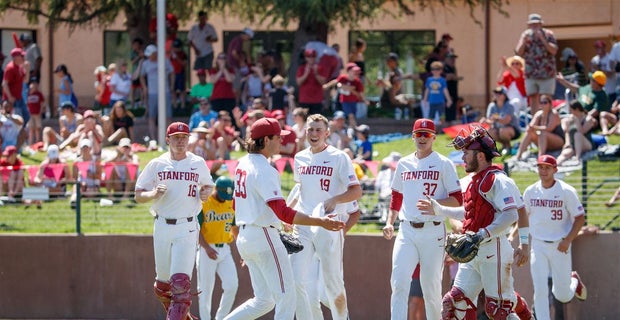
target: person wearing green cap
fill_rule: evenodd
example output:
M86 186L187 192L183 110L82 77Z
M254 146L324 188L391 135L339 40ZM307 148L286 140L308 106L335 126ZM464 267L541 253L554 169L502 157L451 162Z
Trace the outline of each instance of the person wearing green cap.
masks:
M223 291L215 318L219 320L229 313L234 302L238 286L238 279L237 272L229 244L235 239L238 232L238 227L234 225L234 214L233 203L234 181L228 177L222 176L215 181L215 188L207 200L202 203L202 212L197 216L200 227L199 250L196 261L197 275L197 286L200 293L198 297L200 317L202 319L211 319L212 296L216 273L220 277Z

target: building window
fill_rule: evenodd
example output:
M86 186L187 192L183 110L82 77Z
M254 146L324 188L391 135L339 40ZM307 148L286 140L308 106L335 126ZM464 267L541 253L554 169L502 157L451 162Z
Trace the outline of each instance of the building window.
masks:
M366 96L377 96L381 94L380 89L374 85L378 77L388 77L385 62L385 58L389 52L396 52L399 56L399 67L406 73L417 73L424 72L425 61L427 56L431 53L435 44L435 30L421 30L405 31L383 30L376 30L358 31L349 31L349 41L351 48L348 52L350 53L357 39L361 38L365 40L367 44L367 48L364 54L367 81ZM404 91L409 94L422 95L423 84L420 80L404 82ZM348 62L348 58L344 56L346 51L341 50L343 58Z

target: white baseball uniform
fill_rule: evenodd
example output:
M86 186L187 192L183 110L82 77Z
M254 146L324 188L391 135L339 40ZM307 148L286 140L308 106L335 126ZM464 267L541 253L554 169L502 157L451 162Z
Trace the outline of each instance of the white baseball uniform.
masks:
M529 214L529 229L532 237L531 250L531 271L534 289L534 304L536 312L536 318L540 320L550 319L548 295L548 276L551 272L553 283L552 291L557 300L568 303L573 297L578 284L578 280L571 277L572 265L571 251L569 247L568 253L564 253L558 250L558 244L572 229L575 218L585 214L583 206L579 200L575 188L560 180L556 180L551 188L544 188L539 181L527 187L524 193L524 198L526 209Z
M394 244L392 262L391 287L391 319L407 319L408 300L411 278L417 264L420 263L420 283L424 297L426 314L427 319L440 319L442 298L441 285L441 279L443 272L445 228L443 221L443 217L431 215L422 215L421 211L415 206L419 199L426 199L426 195L436 199L446 199L452 194L461 192L458 175L453 163L447 158L434 151L423 159L419 159L414 152L398 161L391 188L395 191L403 195L402 205L399 212L400 228Z
M153 202L150 209L151 214L155 217L153 234L155 257L156 279L167 283L173 274L181 273L192 276L198 241L199 229L196 217L200 211L202 203L199 194L201 187L205 185L214 185L209 169L203 159L189 152L183 160L178 161L171 159L169 151L149 162L137 180L135 190L152 190L158 185L162 184L166 185L166 192L158 199Z
M316 285L321 278L333 319L348 319L348 312L343 274L343 257L344 235L343 231L334 232L315 227L296 226L301 240L305 247L301 252L295 254L290 257L294 269L298 296L296 315L298 319L322 319L316 291ZM323 151L314 154L309 147L295 154L294 171L294 180L300 184L300 195L296 207L300 211L310 214L316 206L333 197L347 191L350 186L359 185L351 160L344 152L332 146L328 145ZM333 213L337 213L341 221L346 221L350 213L354 212L351 203L341 203L336 205ZM317 275L316 268L307 268L313 265L313 258L314 254L318 258L321 277Z
M294 319L295 305L296 298L292 268L288 259L288 254L280 239L278 229L280 225L280 221L266 202L273 200L285 199L281 193L280 176L276 169L271 166L266 158L260 154L248 154L240 159L235 172L235 195L234 193L236 223L239 227L239 233L236 244L240 254L249 269L254 296L232 311L225 319L255 319L265 314L275 307L275 319Z
M516 303L516 297L514 290L512 273L504 270L510 270L513 259L513 249L506 236L509 231L509 227L482 241L478 253L474 259L469 262L460 264L453 286L459 289L475 305L480 291L484 289L487 300L503 301L501 306L508 314L506 319L518 319L517 314L510 312ZM465 213L464 230L476 232L481 228L485 228L508 210L515 210L514 221L517 217L516 210L524 205L519 191L513 180L505 175L498 167L492 166L471 176L471 183L465 187L464 202ZM455 301L457 318L462 318L468 306L464 300ZM506 301L512 304L506 306Z

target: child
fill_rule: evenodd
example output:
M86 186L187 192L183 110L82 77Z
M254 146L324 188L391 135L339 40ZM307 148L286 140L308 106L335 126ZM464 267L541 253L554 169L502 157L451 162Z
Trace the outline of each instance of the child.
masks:
M282 76L276 75L272 80L274 87L269 94L269 100L270 110L283 110L286 115L288 110L287 99L288 93L286 89L284 88L285 80Z
M436 61L431 64L431 70L432 76L426 80L423 102L430 104L430 112L428 118L433 119L438 115L439 119L439 125L443 124L445 110L446 106L451 106L452 104L451 98L447 88L446 78L442 77L443 63Z
M33 77L30 82L29 88L29 92L27 98L27 103L31 118L28 124L29 130L29 145L32 145L37 142L41 141L42 125L42 120L43 104L45 100L43 94L39 90L39 82L37 78Z
M355 127L355 131L357 139L356 143L357 147L356 152L356 159L366 161L371 161L373 152L372 143L368 140L369 138L370 126L363 124Z

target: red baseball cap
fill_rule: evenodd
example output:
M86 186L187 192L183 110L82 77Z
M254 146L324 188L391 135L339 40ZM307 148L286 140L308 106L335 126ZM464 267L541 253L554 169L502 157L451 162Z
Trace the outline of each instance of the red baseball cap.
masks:
M186 124L182 122L175 122L170 124L167 128L166 136L171 136L181 134L189 135L190 133L189 126Z
M205 76L206 74L206 70L204 69L198 69L196 72L197 76Z
M435 129L435 125L433 121L429 119L422 118L415 121L414 124L413 128L413 132L424 131L430 132L432 133L436 133Z
M606 43L605 42L601 40L598 40L594 42L594 47L597 48L604 48L606 47Z
M252 124L250 129L251 133L251 138L256 140L262 137L273 135L283 136L288 135L290 131L281 129L280 125L276 119L270 118L261 118Z
M313 49L309 48L311 49L306 49L304 52L304 56L307 57L316 57L317 55L317 51L314 49Z
M19 48L15 48L10 51L10 53L11 57L22 56L26 55L25 54L23 49Z
M6 147L3 153L3 155L8 157L9 156L13 154L17 153L17 148L15 146L11 145Z
M286 116L285 116L283 111L278 109L277 109L271 112L271 118L273 118L277 120L284 119L286 119Z
M537 164L541 165L548 165L553 167L557 167L557 162L555 158L553 156L549 155L543 155L537 158Z

